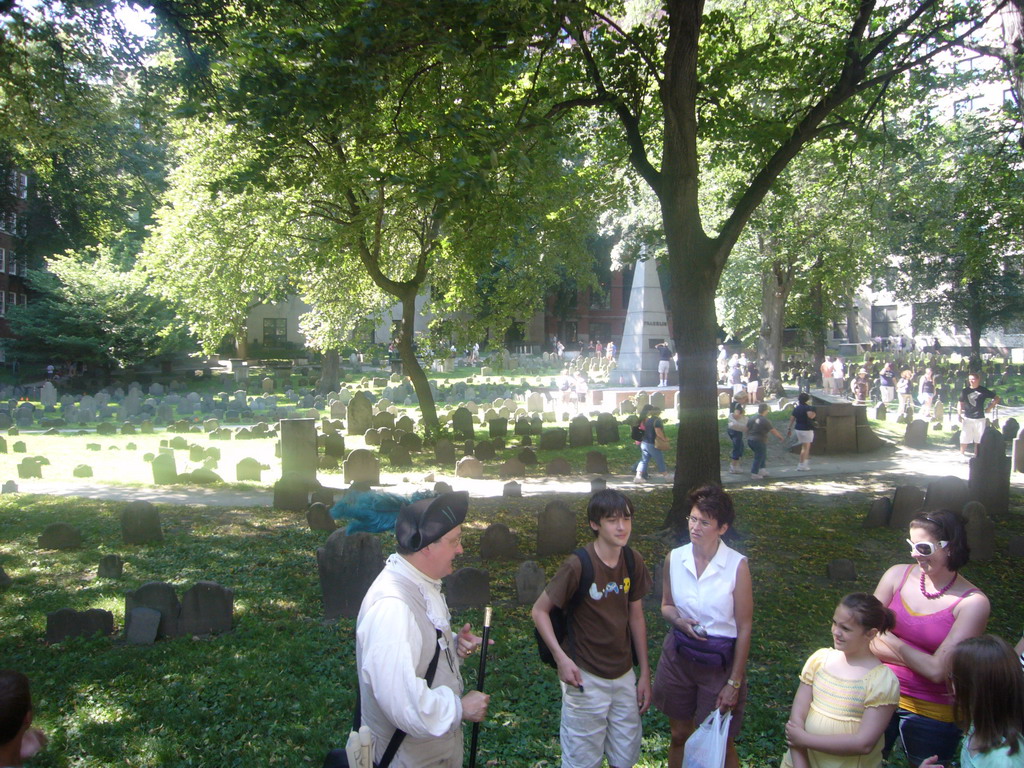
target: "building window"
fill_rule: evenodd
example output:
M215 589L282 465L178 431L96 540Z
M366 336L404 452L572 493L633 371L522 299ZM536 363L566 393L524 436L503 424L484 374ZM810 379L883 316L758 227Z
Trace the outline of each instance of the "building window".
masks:
M7 259L7 270L8 274L13 275L17 275L17 268L18 262L17 255L13 251L9 251Z
M871 311L871 329L872 337L886 338L899 335L899 325L897 317L897 309L896 305L873 305Z
M955 102L953 111L954 117L960 117L970 112L974 109L973 104L973 98L965 98Z
M6 316L6 292L0 291L0 317Z
M21 294L20 297L20 304L23 306L27 306L27 294Z
M0 272L4 272L6 269L6 254L4 249L0 247Z
M28 178L26 174L22 173L19 176L18 196L22 199L27 199Z
M263 343L267 346L281 346L287 343L287 318L265 318L263 322Z
M7 301L8 307L14 308L13 307L17 306L17 294L14 292L7 292Z
M966 73L980 69L981 59L980 55L962 59L955 62L954 67L954 71L958 73Z
M17 272L18 276L23 277L27 277L27 258L23 256L18 262L17 267L18 271Z

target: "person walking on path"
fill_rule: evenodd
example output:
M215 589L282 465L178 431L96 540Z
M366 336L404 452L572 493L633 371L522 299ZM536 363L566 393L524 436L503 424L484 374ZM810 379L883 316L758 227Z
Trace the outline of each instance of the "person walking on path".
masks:
M356 666L358 673L362 723L370 728L374 738L374 763L379 762L397 730L406 733L391 763L392 768L460 768L463 764L462 721L481 722L486 716L490 696L478 691L465 692L460 669L462 661L480 646L482 639L471 632L469 623L453 634L441 580L453 572L453 559L462 553L462 525L468 509L468 493L457 492L415 502L400 508L394 529L398 552L392 554L364 597L356 623Z
M743 440L747 430L747 420L744 405L738 402L731 403L727 424L727 434L732 443L731 460L729 473L737 474L741 472L740 463L744 450Z
M962 390L958 404L958 413L961 421L960 442L960 453L966 457L966 447L971 444L975 445L974 452L982 436L987 425L986 412L992 410L1000 401L998 395L980 384L980 374L972 371L968 376L968 386ZM986 406L986 400L992 401Z
M751 473L751 479L762 479L767 477L768 473L764 468L766 464L767 452L766 438L769 433L775 435L781 442L784 438L775 428L766 415L770 409L768 404L763 403L758 406L758 414L748 420L747 429L747 442L754 455Z
M808 403L810 398L807 393L800 393L798 397L798 405L793 409L788 427L787 435L794 434L797 442L800 446L800 458L797 469L803 471L810 470L809 461L810 449L814 439L814 429L813 420L816 416L816 412Z
M660 474L664 476L667 471L663 452L656 444L659 437L667 443L667 438L664 433L664 425L660 417L660 408L647 404L642 410L640 416L640 424L645 436L640 442L641 458L636 467L634 482L641 483L648 479L648 471L650 460L654 460Z

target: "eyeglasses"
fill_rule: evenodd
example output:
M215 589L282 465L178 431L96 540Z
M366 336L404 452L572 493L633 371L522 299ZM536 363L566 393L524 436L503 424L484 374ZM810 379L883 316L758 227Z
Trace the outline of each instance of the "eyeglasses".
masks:
M703 528L710 528L715 521L698 518L691 515L692 516L688 516L687 521L691 524L699 524Z
M931 556L935 551L936 547L931 541L923 541L915 543L909 539L905 539L911 548L911 556ZM946 548L949 542L947 541L938 541L938 547L942 548Z

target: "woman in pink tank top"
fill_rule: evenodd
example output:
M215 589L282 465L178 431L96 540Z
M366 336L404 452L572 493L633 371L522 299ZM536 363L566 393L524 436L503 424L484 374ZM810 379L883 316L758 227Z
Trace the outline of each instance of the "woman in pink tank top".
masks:
M876 588L874 595L896 614L896 627L891 631L877 636L872 642L872 652L893 670L900 682L901 693L899 706L887 731L884 751L887 756L898 736L913 768L929 757L937 754L939 762L946 763L955 755L961 733L955 724L951 698L946 684L952 651L959 641L984 634L991 609L987 597L958 572L970 560L965 529L960 515L947 509L920 513L910 523L908 540L914 565L894 565L883 575Z

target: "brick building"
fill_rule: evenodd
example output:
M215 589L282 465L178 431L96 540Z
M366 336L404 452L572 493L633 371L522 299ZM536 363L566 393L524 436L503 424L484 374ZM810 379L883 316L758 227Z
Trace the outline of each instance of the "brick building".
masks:
M17 169L0 165L0 238L0 337L10 337L10 332L6 318L7 311L14 306L27 304L28 300L25 278L27 274L27 254L24 247L27 234L28 176Z

